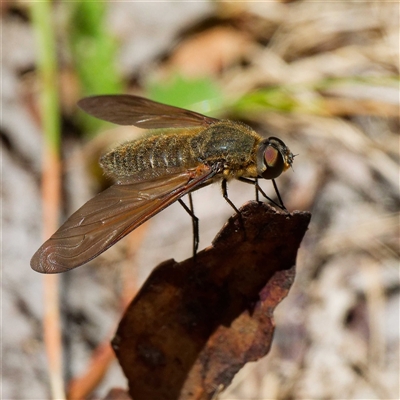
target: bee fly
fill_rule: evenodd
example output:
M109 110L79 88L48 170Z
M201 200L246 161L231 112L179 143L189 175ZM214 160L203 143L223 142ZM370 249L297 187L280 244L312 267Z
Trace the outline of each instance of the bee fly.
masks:
M181 197L218 180L222 181L223 195L232 207L237 210L227 195L227 181L234 178L255 184L257 196L259 191L266 197L257 183L258 178L272 179L281 207L285 210L274 180L291 166L294 155L280 139L273 137L263 139L247 125L229 120L219 120L191 111L159 103L140 97L128 95L105 95L85 98L78 102L79 107L94 117L120 125L131 125L152 130L148 135L121 145L101 157L100 163L106 174L116 179L116 183L90 200L77 211L40 247L31 260L31 267L40 273L56 273L66 271L79 266L96 257L144 222L178 200L193 218L194 230L194 253L198 246L198 228L190 197L190 208L183 203Z

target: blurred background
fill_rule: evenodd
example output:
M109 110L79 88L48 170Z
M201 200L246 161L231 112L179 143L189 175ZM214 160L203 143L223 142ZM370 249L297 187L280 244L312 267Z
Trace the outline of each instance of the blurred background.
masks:
M31 270L28 262L36 250L53 231L46 210L52 207L59 211L56 227L87 200L108 185L97 163L99 155L115 144L140 135L140 129L113 126L87 116L76 108L76 101L89 94L131 93L217 117L243 120L262 135L282 138L296 156L294 168L276 180L287 209L311 211L313 216L297 259L297 278L288 296L275 311L276 331L270 355L241 369L230 387L220 394L220 399L399 399L399 294L399 4L386 2L318 2L296 1L245 2L56 2L35 10L37 3L5 1L1 3L2 32L1 123L2 167L2 399L44 399L52 396L42 325L46 306L53 301L46 296L43 276ZM175 203L92 262L59 277L62 350L64 361L63 377L71 398L103 398L112 387L126 387L126 382L108 346L123 311L152 269L162 261L173 258L179 261L191 256L192 222L180 205ZM195 211L200 220L200 249L207 247L233 211L222 198L219 185L212 185L194 193ZM254 198L254 187L235 181L228 187L231 200L238 206ZM45 139L46 126L59 127L55 136ZM261 182L268 195L275 196L270 181Z

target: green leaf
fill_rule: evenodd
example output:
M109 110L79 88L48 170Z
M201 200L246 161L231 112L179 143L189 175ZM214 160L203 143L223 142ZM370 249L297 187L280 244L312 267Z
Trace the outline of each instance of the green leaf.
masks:
M216 114L223 106L223 95L216 83L209 78L188 79L176 73L171 79L166 82L155 81L148 83L146 90L148 97L155 101L188 109L212 116Z
M116 57L118 49L118 44L116 40L108 31L106 27L106 20L107 2L71 2L64 5L69 8L70 22L70 35L69 35L72 57L80 82L82 96L101 94L121 93L124 86L119 72L116 67ZM104 122L91 117L82 115L80 118L85 130L90 134L97 133L100 128L104 126Z

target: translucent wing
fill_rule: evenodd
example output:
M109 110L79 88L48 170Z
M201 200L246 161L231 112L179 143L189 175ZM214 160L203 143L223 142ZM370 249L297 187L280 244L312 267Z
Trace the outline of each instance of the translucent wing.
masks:
M219 171L215 168L204 167L188 170L146 181L127 183L117 183L99 194L85 204L68 219L58 230L55 234L42 245L32 258L31 267L38 272L47 273L59 273L79 266L96 257L144 222L177 200L184 195L200 186L211 182L211 178Z
M130 95L103 95L84 98L77 103L79 107L89 114L100 119L121 125L134 125L138 127L148 129L182 127L207 126L218 121L218 119L211 118L195 112L172 106L167 105L149 100L141 97Z

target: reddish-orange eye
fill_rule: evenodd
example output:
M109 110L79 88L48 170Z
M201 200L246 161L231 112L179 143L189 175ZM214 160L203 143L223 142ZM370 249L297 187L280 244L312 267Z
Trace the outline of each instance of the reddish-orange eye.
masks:
M264 154L264 158L267 168L274 167L277 162L278 162L278 158L282 157L280 155L280 154L277 149L276 149L271 146L269 146L265 149Z

